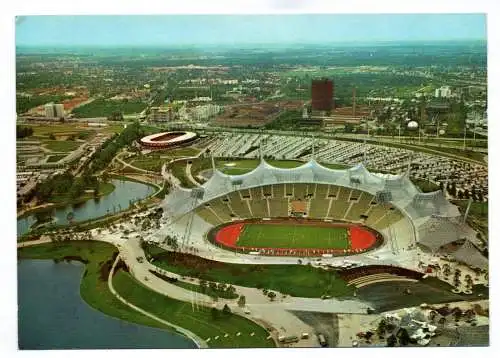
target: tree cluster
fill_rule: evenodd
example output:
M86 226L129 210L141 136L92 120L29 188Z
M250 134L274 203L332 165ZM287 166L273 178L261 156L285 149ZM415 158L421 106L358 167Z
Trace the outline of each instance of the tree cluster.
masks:
M126 146L130 145L136 140L142 137L144 133L140 126L138 122L129 125L118 135L106 141L103 145L100 151L98 151L93 155L92 159L92 163L90 166L90 171L95 172L104 169L111 161L120 149Z
M23 139L21 138L29 137L33 135L33 128L31 127L16 125L16 139Z
M200 280L200 285L199 283L201 293L202 293L214 298L229 298L229 299L237 297L236 290L234 286L222 283L211 282L203 280Z
M44 182L37 184L36 195L39 201L47 201L54 196L64 196L73 199L77 198L82 195L87 188L94 190L94 194L97 195L99 191L99 184L97 178L93 176L91 176L89 172L85 172L81 177L76 178L68 172L55 175L47 179Z

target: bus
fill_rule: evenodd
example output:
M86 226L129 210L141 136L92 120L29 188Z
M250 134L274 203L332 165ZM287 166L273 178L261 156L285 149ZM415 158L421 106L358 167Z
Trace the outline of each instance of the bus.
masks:
M299 341L299 338L296 336L280 336L278 339L280 343L284 343L286 344L291 343L295 343Z

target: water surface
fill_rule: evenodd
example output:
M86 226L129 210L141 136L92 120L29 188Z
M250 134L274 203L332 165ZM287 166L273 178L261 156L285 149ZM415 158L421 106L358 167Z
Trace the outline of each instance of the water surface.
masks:
M80 280L85 266L78 262L67 263L63 262L57 264L50 260L19 260L18 265L18 322L19 348L32 350L53 349L88 349L153 348L157 349L172 348L196 348L195 343L183 336L160 329L134 324L108 316L90 307L80 296Z

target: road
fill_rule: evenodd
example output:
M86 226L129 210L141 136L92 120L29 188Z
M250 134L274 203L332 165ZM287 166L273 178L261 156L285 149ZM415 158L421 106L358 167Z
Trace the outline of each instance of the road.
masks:
M160 318L134 305L126 300L121 296L117 293L113 286L112 282L112 278L117 264L120 260L120 256L117 257L108 276L108 286L112 294L119 300L126 305L132 309L137 311L144 315L161 323L165 325L173 328L182 334L194 341L198 348L208 348L208 345L205 340L201 339L200 337L189 331L179 326L175 325Z
M279 293L276 300L272 303L259 289L239 286L235 286L238 293L246 296L246 308L250 313L246 314L244 308L238 306L235 300L218 299L217 307L221 309L224 304L228 304L232 312L257 322L262 321L275 329L274 338L280 335L295 335L299 336L303 333L309 333L311 340L302 340L290 346L297 347L318 347L319 343L315 337L315 328L301 320L289 310L338 312L345 313L366 313L367 304L356 300L322 300L318 298L283 297ZM164 272L146 260L138 261L137 257L144 257L144 253L140 246L139 239L121 239L121 232L114 233L104 230L98 236L96 228L92 231L92 237L97 240L110 243L118 247L120 256L128 266L132 276L143 285L154 291L178 300L189 302L194 302L193 292L165 281L154 275L149 271ZM196 304L211 307L214 303L210 297L202 294L196 294ZM49 238L30 242L19 243L18 247L34 245L50 242ZM173 273L167 275L191 282Z

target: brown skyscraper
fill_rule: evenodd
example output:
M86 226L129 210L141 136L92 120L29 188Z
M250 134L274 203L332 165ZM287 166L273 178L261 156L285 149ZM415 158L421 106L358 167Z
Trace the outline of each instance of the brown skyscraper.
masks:
M321 79L319 80L313 80L311 89L312 105L312 110L323 111L331 111L334 107L333 97L334 95L334 85L332 80L328 79Z

